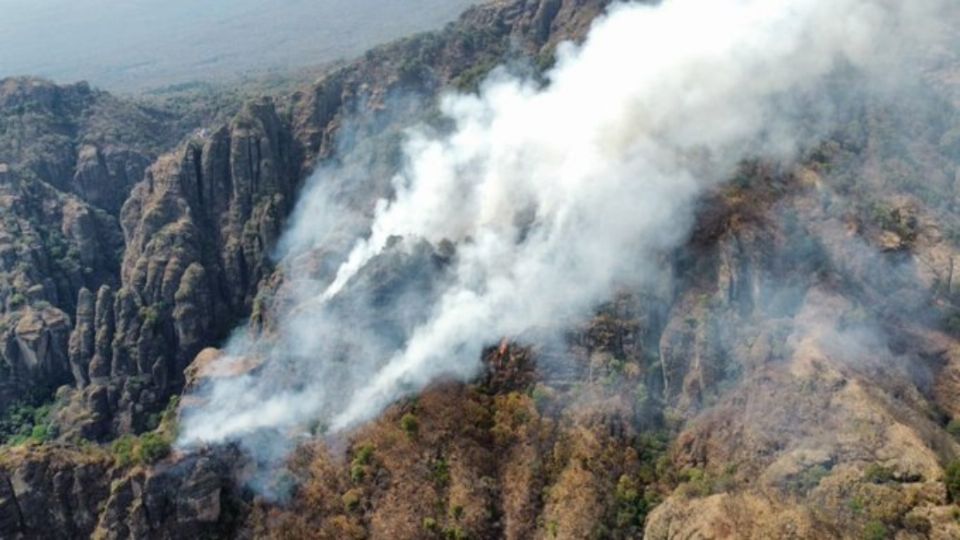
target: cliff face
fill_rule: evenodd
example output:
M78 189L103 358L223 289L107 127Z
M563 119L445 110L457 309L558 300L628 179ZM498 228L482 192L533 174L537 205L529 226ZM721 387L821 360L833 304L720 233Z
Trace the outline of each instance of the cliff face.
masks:
M58 86L43 80L28 78L10 78L0 80L0 163L16 164L57 189L74 194L94 206L116 215L133 185L142 179L144 170L162 152L168 149L190 129L169 112L132 103L91 88L86 83Z
M950 232L955 226L957 152L943 141L956 124L868 106L834 136L846 144L826 143L789 170L759 163L745 164L736 181L702 201L692 239L663 263L668 278L661 288L618 298L582 327L571 330L563 362L551 350L528 350L505 343L486 352L486 375L471 385L438 383L415 398L392 407L376 421L350 435L345 458L337 440L305 444L293 460L293 472L302 482L289 507L254 506L257 532L278 537L308 537L657 538L887 538L952 538L960 534L955 516L957 489L948 471L960 451L956 428L956 295L954 262L960 251ZM890 155L891 122L910 123L911 148ZM931 116L953 116L954 105L944 100Z
M0 377L0 408L16 401L29 401L44 394L49 395L57 386L71 382L73 377L67 353L71 322L69 314L75 310L78 291L86 287L117 280L116 265L123 243L118 224L114 218L72 195L66 195L28 173L8 169L0 179L0 198L4 207L3 219L0 223L0 306L0 357L3 367Z
M270 479L293 494L281 503L253 496L257 467L234 448L179 455L156 441L173 435L170 399L210 375L204 369L230 331L249 316L252 330L270 335L280 314L302 301L272 261L276 243L307 175L326 162L352 166L345 197L366 220L396 167L398 129L431 114L423 99L449 86L471 89L503 58L524 57L537 69L548 65L559 40L582 38L606 0L516 0L476 7L447 29L384 46L286 97L250 99L229 122L186 135L183 126L161 112L123 102L83 86L59 87L32 80L4 81L0 87L0 206L0 409L50 398L62 384L49 427L59 441L4 448L0 466L0 538L179 538L184 536L310 538L860 538L952 538L960 535L947 465L960 455L957 260L959 146L953 84L932 85L945 97L937 111L889 111L865 105L852 111L845 127L787 171L765 163L746 163L736 181L702 201L689 243L659 261L665 279L658 288L624 292L569 331L564 350L535 349L507 341L484 352L484 373L470 384L441 381L341 440L305 439L290 459L291 477ZM390 290L400 271L420 275L423 295L449 254L425 245L411 255L393 254L356 279L375 292ZM381 324L386 330L409 323L384 293ZM299 261L318 275L328 272L321 249ZM910 145L889 139L892 133L909 133Z
M254 308L255 296L268 279L278 282L269 257L303 180L320 160L332 158L342 143L336 139L348 117L368 119L352 134L356 139L405 125L421 112L412 107L398 112L389 106L397 95L412 93L428 95L451 83L468 88L507 54L540 54L563 36L579 37L605 2L591 2L585 7L566 2L499 3L469 11L462 20L439 33L422 35L371 51L362 60L327 75L312 86L280 99L250 100L230 122L190 134L174 151L158 156L186 127L169 113L119 100L81 84L64 88L33 79L6 80L3 87L3 161L6 181L20 170L46 191L46 199L63 199L72 205L63 229L75 235L69 252L97 260L82 280L68 274L62 289L50 306L17 300L6 312L19 326L8 332L10 376L2 379L8 388L49 396L54 388L71 382L58 393L52 430L64 441L104 441L153 428L157 415L184 384L183 371L201 348L216 344ZM143 532L143 522L130 526L130 508L138 507L145 479L129 476L127 488L89 486L91 493L68 496L85 499L79 514L94 513L114 536L131 537ZM27 482L11 482L6 508L16 508L31 492L56 497L59 474L52 453L27 451L4 465L10 475L22 475L21 467L39 467ZM44 536L43 520L26 521L9 509L3 536ZM181 533L180 519L147 527L162 537ZM57 518L67 531L90 532L90 519ZM96 472L117 478L123 468L107 459ZM81 211L91 214L91 226L71 225ZM364 203L382 187L362 188L357 196ZM30 270L48 280L57 274L31 263ZM24 396L12 393L7 401L21 401ZM24 372L35 374L28 384Z
M234 529L241 513L241 500L228 481L227 466L222 456L211 455L195 456L148 470L137 468L126 470L115 467L114 457L101 450L50 447L31 451L13 450L4 455L0 477L0 523L5 537L70 539L77 538L135 538L174 539L186 536L219 537Z
M183 370L201 348L218 342L251 311L257 291L273 270L269 257L303 180L319 160L330 159L342 143L335 140L347 118L361 117L366 120L350 125L349 136L357 140L403 126L421 112L414 108L394 110L395 96L410 94L428 95L451 83L474 84L481 73L468 73L479 66L490 69L519 42L529 54L548 50L562 35L579 35L604 3L591 3L589 9L577 9L572 5L530 3L497 4L469 11L462 20L440 33L422 35L371 51L361 61L327 75L311 87L280 101L265 98L248 103L229 124L187 139L175 152L165 155L148 169L145 180L135 187L119 215L126 241L119 289L101 289L97 295L101 309L91 305L91 294L74 330L73 342L105 345L74 348L71 360L87 376L77 380L79 390L64 413L63 430L96 440L146 428L149 415L158 411L183 385ZM357 199L369 206L385 188L383 175L379 189L372 178L359 178ZM126 383L131 376L138 381L135 391Z
M89 291L118 285L124 241L117 215L132 186L143 178L144 171L160 152L172 146L187 128L170 113L121 100L81 83L63 87L32 78L11 78L0 81L0 196L4 215L0 231L0 296L3 307L0 317L0 356L3 368L0 372L0 408L6 409L11 402L30 403L49 398L58 386L87 378L86 366L69 363L70 349L79 350L88 345L70 337L74 312L91 312Z
M957 455L954 359L958 333L952 321L959 303L954 284L958 246L951 232L957 225L957 149L949 142L958 127L951 88L935 85L925 108L907 100L901 109L878 109L867 103L820 148L813 150L803 166L788 172L753 170L746 180L726 189L707 204L689 248L699 270L681 267L686 283L678 291L660 346L667 392L688 419L670 451L679 486L651 515L645 529L649 538L728 537L952 538L960 534L955 518L956 489L949 471ZM893 140L912 141L892 151Z
M298 179L291 166L294 150L289 131L270 100L249 104L231 123L204 137L193 138L153 164L124 205L120 218L125 244L119 289L101 288L94 303L93 294L86 294L86 305L78 312L73 341L88 344L71 350L71 361L87 375L75 380L80 391L73 399L79 412L69 409L64 414L83 414L85 409L96 407L86 421L70 422L70 429L87 438L97 439L145 429L146 416L163 408L182 383L182 371L202 347L224 336L236 320L248 312L259 281L270 271L269 250L279 235L282 217L288 212ZM139 383L134 391L127 383L132 377Z

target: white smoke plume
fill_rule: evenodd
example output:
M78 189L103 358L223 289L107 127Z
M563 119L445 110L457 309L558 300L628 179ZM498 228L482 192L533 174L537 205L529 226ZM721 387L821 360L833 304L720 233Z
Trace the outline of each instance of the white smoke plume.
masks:
M546 86L497 71L477 95L447 95L441 107L455 128L442 136L423 129L409 132L402 171L393 178L393 196L378 202L369 227L357 227L357 213L339 211L332 187L337 171L319 171L293 219L286 244L286 276L302 305L282 316L279 335L262 344L236 339L227 346L227 363L255 355L269 358L262 370L218 381L205 390L205 404L184 417L181 444L240 440L263 429L288 430L318 422L337 432L376 416L384 407L441 376L471 377L477 373L482 348L504 337L545 333L586 314L619 287L641 285L657 277L657 258L686 240L698 196L730 176L742 160L757 157L786 160L802 145L813 143L829 129L833 100L821 89L841 70L850 85L890 89L924 51L948 5L937 0L667 0L657 5L619 4L595 24L584 44L560 46ZM381 311L382 299L363 297L360 281L377 282L384 262L399 251L412 259L428 250L424 245L454 245L438 271L424 273L423 265L396 271L407 286ZM354 235L339 267L322 280L298 271L294 261L330 242L344 249L342 214Z

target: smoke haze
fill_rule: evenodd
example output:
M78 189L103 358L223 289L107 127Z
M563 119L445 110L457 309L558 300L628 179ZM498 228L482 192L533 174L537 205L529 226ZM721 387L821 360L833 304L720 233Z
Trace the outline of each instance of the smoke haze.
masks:
M229 77L245 73L316 66L357 55L372 46L413 33L438 27L451 20L474 2L467 0L210 0L200 3L189 0L0 0L0 76L38 75L66 82L82 79L111 90L135 90Z
M469 378L477 373L482 348L505 337L549 340L621 287L643 287L659 279L662 256L686 241L698 196L732 175L742 160L759 157L788 163L796 151L826 135L839 100L828 83L842 74L845 91L895 94L897 85L940 33L937 18L946 8L937 0L903 2L880 0L668 0L659 5L620 4L597 22L583 46L562 45L545 86L498 69L476 95L446 95L440 107L455 127L446 133L420 127L407 132L402 169L392 180L391 195L377 202L370 218L344 201L353 197L341 188L354 176L346 169L320 169L312 178L281 246L286 292L298 306L278 315L276 335L252 341L243 331L225 347L225 365L256 357L263 365L247 374L219 379L201 391L204 404L184 414L181 445L250 440L264 429L295 430L318 424L334 433L371 419L391 403L441 377Z

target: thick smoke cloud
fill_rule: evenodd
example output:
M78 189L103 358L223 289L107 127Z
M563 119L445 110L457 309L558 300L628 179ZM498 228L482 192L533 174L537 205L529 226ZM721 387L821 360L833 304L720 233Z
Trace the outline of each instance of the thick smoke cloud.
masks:
M550 336L568 322L584 315L619 288L642 286L658 278L658 259L686 239L698 196L730 176L742 160L757 157L785 161L826 133L838 101L829 89L841 73L846 88L889 93L933 41L945 5L937 0L711 0L668 0L658 5L619 5L595 25L583 46L563 45L545 86L497 71L477 95L448 95L440 106L455 127L442 135L425 128L408 132L402 171L392 179L391 195L378 201L368 222L360 209L344 207L365 188L343 188L344 170L322 170L315 175L283 245L286 286L300 305L281 315L276 336L257 342L239 338L227 345L225 364L251 358L265 358L263 366L245 375L223 378L204 390L204 404L183 418L182 444L244 440L265 429L294 430L318 423L330 431L345 430L377 415L386 405L442 376L469 377L476 373L482 348L504 337Z

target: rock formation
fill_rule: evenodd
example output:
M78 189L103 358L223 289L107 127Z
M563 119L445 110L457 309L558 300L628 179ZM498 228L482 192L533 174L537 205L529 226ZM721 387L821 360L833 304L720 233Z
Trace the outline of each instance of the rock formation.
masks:
M367 220L376 198L390 193L400 129L431 114L431 97L445 88L473 89L502 60L522 58L534 77L549 65L560 40L582 38L606 0L509 0L475 7L446 29L382 46L285 96L251 98L228 119L196 131L170 112L115 98L81 84L63 87L32 79L7 79L0 90L0 412L56 400L49 421L38 412L31 421L44 437L0 451L0 538L177 538L188 537L367 538L960 538L955 506L960 494L960 300L957 283L959 151L951 65L925 89L939 96L937 111L887 110L866 102L850 109L840 130L790 166L744 162L737 179L701 200L694 231L684 246L661 257L662 283L639 290L624 290L586 320L572 323L562 346L534 347L506 339L484 351L484 372L471 382L438 381L419 395L395 404L374 421L344 436L322 437L323 425L299 438L285 474L263 481L241 449L230 445L185 454L170 450L180 392L209 378L265 369L253 358L232 373L209 372L228 333L249 317L249 332L275 333L278 315L303 302L272 255L306 179L318 167L338 163L351 175L341 194ZM384 334L410 323L390 300L400 284L426 296L452 254L444 247L423 244L407 252L389 252L358 277L355 286L378 298ZM330 274L323 247L295 262L317 277ZM280 502L261 495L276 491L290 496Z

